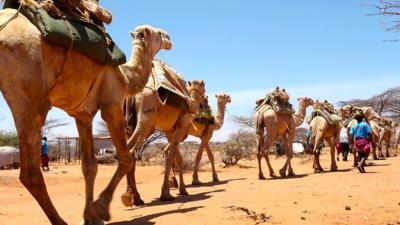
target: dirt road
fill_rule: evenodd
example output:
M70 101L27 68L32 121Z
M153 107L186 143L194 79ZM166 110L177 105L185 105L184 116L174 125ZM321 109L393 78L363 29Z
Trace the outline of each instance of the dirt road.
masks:
M293 178L258 180L257 161L242 162L243 167L222 168L222 164L217 166L221 182L211 184L211 174L208 168L204 168L200 175L200 180L206 183L201 187L188 186L189 196L180 196L174 202L161 202L157 199L160 195L162 179L162 166L141 167L137 169L139 190L146 205L142 207L124 208L118 198L125 188L125 180L120 183L111 206L112 220L109 225L146 225L157 224L190 225L217 224L221 225L240 224L248 225L263 224L381 224L400 224L400 157L393 157L386 160L368 162L373 164L366 167L367 173L363 174L352 168L351 162L338 162L339 171L314 174L311 168L312 161L298 158L294 158L294 168L297 176ZM43 224L50 224L35 201L18 180L18 171L0 171L0 225ZM84 203L84 187L80 166L63 166L53 165L50 172L44 174L48 190L60 214L70 224L80 224ZM99 166L95 189L96 195L105 187L115 169L115 166ZM284 164L284 158L271 160L276 171ZM329 163L326 155L321 160L324 169L328 169ZM185 182L191 184L191 174L185 174ZM265 175L268 175L267 168L263 161ZM175 188L171 193L176 194Z

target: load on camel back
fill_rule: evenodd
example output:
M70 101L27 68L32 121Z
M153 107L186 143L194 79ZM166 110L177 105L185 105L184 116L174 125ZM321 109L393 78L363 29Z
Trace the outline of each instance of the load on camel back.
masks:
M148 86L152 89L157 91L159 95L162 102L178 108L186 112L194 113L194 120L202 124L214 124L214 118L211 109L209 105L207 96L203 95L202 100L197 111L194 103L191 99L190 94L186 86L186 82L180 74L174 69L165 63L159 60L153 60L153 70L148 82Z
M177 71L161 60L155 59L153 63L152 73L146 86L146 87L158 92L162 104L168 104L172 106L176 107L186 112L197 113L195 103L191 100L190 96L191 96L187 88L186 82L181 75ZM207 97L203 96L203 103Z
M23 0L25 4L20 4L18 0L5 0L4 8L12 8L16 9L26 17L37 27L44 39L54 44L62 46L71 51L79 52L87 56L100 64L104 64L116 66L126 62L126 56L112 40L110 36L104 28L103 23L111 24L112 18L111 12L99 6L98 0Z
M270 109L272 109L278 114L291 115L295 113L295 111L293 108L292 104L289 103L289 99L290 97L284 88L282 91L279 87L275 87L277 88L271 92L267 94L265 98L259 99L256 102L256 111L266 111Z
M329 125L334 125L339 124L342 120L342 119L337 113L333 105L326 100L324 102L320 102L317 100L313 105L313 112L307 117L306 121L309 125L313 119L318 116L322 117L327 121Z

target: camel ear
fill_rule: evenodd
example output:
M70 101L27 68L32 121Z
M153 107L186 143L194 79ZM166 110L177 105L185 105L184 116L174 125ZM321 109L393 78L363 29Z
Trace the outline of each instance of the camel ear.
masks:
M219 95L215 94L215 98L219 97L217 96Z
M130 32L131 37L134 39L135 37L135 32Z
M192 86L192 85L191 81L188 81L188 85L191 86Z

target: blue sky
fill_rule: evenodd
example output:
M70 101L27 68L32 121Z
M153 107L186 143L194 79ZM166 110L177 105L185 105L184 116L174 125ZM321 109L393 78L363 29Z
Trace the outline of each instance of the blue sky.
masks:
M183 74L186 80L199 79L205 80L212 105L215 109L214 93L226 92L232 95L232 102L228 107L228 115L250 115L256 98L264 96L266 92L277 86L286 88L292 96L292 104L297 105L295 99L299 96L308 96L318 99L326 99L332 102L354 98L365 98L391 87L400 85L398 58L400 43L383 41L397 38L396 34L385 32L381 23L391 19L380 16L367 16L373 9L362 5L376 1L344 0L329 1L325 0L279 1L253 0L245 1L234 0L171 1L123 1L101 0L102 5L113 12L113 23L106 28L127 55L131 54L131 38L128 32L139 25L148 24L165 29L169 32L174 45L172 50L161 52L158 56ZM1 97L0 106L0 129L15 130L7 105ZM54 118L62 118L71 122L71 126L55 132L67 135L76 135L76 129L72 120L59 110L53 109L48 116ZM224 140L236 127L228 120L224 127L216 135L214 140Z

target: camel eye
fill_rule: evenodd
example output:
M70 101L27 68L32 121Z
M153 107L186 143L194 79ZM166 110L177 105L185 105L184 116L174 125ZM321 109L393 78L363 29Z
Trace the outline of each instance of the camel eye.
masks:
M138 39L143 39L145 37L144 33L140 32L136 34L135 38Z

